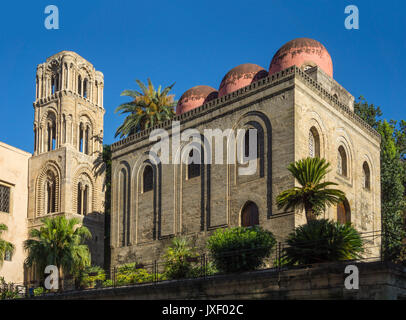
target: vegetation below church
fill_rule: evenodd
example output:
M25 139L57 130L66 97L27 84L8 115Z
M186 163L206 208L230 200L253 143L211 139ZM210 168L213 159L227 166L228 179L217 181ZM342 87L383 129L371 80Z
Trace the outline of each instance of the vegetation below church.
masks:
M52 218L46 218L42 219L43 226L38 229L32 229L30 232L30 238L24 242L24 247L28 254L25 263L29 267L35 266L39 273L38 276L43 277L43 271L47 265L56 265L60 275L73 275L77 276L84 270L91 265L91 258L88 246L83 243L87 240L91 238L91 233L87 228L81 225L79 220L75 218L69 219L63 216Z
M258 268L262 265L264 258L269 257L276 243L274 236L270 231L265 230L258 226L253 227L237 227L225 229L218 229L208 240L207 245L214 262L215 267L221 272L228 273L248 271L254 270Z
M305 265L317 263L330 262L357 259L362 257L360 255L363 251L363 242L360 235L350 223L342 224L324 219L309 221L307 224L297 227L288 237L286 242L287 246L284 250L283 259L285 265Z

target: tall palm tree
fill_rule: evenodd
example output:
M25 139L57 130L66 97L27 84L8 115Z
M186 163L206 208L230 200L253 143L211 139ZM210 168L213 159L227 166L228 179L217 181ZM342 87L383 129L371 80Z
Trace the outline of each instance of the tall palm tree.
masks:
M40 273L40 277L42 280L43 273L47 265L53 265L57 266L60 274L73 274L83 269L91 264L91 258L88 246L84 244L84 241L91 238L91 234L88 228L80 225L80 221L76 218L68 219L62 216L52 218L45 218L41 220L43 224L39 229L32 229L30 232L30 238L24 242L24 247L28 254L25 263L29 268L35 265Z
M6 252L8 252L12 255L15 249L15 248L13 244L4 240L3 241L0 237L0 267L2 266ZM8 230L8 227L4 224L0 224L0 236L1 236L3 232Z
M161 91L161 85L156 91L150 79L148 77L148 86L145 86L140 80L135 80L141 89L141 91L131 90L124 90L121 95L130 97L134 100L127 102L118 106L115 112L122 112L119 114L128 114L122 125L119 126L114 137L120 136L120 138L131 135L145 129L147 129L153 126L158 122L172 119L175 114L174 109L176 102L174 99L174 95L169 95L170 90L173 88L174 84Z
M344 201L345 195L343 192L337 189L331 189L328 187L338 185L333 182L321 182L329 171L330 163L323 159L309 157L290 164L287 168L296 179L301 186L292 188L284 191L279 194L276 199L276 203L280 209L284 208L286 210L292 209L297 207L304 208L307 221L315 220L318 214L319 214L328 206L334 205Z

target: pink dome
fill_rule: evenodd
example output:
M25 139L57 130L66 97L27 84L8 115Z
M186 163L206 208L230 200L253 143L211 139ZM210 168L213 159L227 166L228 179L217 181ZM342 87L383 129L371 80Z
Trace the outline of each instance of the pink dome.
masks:
M218 94L217 90L209 86L201 85L200 86L196 86L190 89L183 93L183 94L179 100L176 109L176 115L181 114L201 106L211 100L217 98Z
M220 85L219 92L219 97L223 96L244 87L249 85L254 82L268 75L266 71L261 67L255 64L247 63L238 66L229 71L224 77Z
M331 56L323 45L319 42L315 40L307 38L299 38L290 41L281 47L274 56L270 65L269 73L270 75L295 65L300 68L318 66L327 74L331 77L333 77L333 66Z

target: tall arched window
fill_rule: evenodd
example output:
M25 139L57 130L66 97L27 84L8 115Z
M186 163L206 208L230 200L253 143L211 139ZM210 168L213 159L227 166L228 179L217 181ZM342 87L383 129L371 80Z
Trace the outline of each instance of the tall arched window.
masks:
M248 201L244 206L241 213L241 226L245 227L256 226L254 225L259 225L259 211L257 206L254 202Z
M88 212L88 202L89 190L89 186L87 185L85 185L85 187L83 191L83 215L86 215Z
M244 154L245 158L249 158L250 156L250 152L254 153L253 154L252 159L249 160L252 160L258 158L259 148L259 144L258 133L257 129L253 128L249 128L247 129L246 129L244 137ZM252 132L251 135L256 136L256 148L256 153L255 155L255 150L251 150L254 146L251 146L250 141L250 132Z
M343 147L344 146L340 146L338 150L338 155L337 170L338 174L339 174L346 177L348 176L347 167L347 155Z
M347 200L344 200L344 201L338 204L337 207L337 222L342 223L340 224L350 223L351 221L351 212L349 204Z
M89 123L85 123L81 122L79 126L79 151L89 155L90 153L91 148L90 144L91 130Z
M153 168L149 165L145 167L143 174L143 193L154 190L153 189Z
M83 183L79 182L77 188L77 214L82 214L82 184Z
M78 77L78 94L81 95L82 95L82 79L80 75Z
M56 196L57 188L56 190L57 185L55 176L53 172L52 171L48 171L45 186L45 202L46 208L45 212L48 214L56 212L56 204L57 194Z
M313 158L313 157L317 157L320 158L320 138L317 129L314 127L312 127L309 131L309 156Z
M90 179L86 174L82 174L79 178L79 182L77 184L77 214L81 215L85 215L89 213L92 209L91 205L92 187L91 189L92 183Z
M83 84L83 97L86 98L88 97L88 82L87 78L85 78Z
M187 176L188 180L197 177L199 177L201 173L201 166L200 162L202 161L199 161L199 163L194 163L194 158L201 160L200 154L196 149L192 149L189 154L189 159L191 159L191 161L188 165L187 168Z
M367 162L364 162L363 165L363 188L369 190L370 190L371 185L370 184L370 171L369 166Z
M120 172L119 177L119 191L118 195L119 199L118 203L119 205L118 211L119 215L119 242L120 246L126 246L128 237L128 233L126 232L127 228L127 224L129 224L129 203L127 200L129 190L127 185L128 181L128 175L127 171L123 168Z
M89 154L89 128L87 125L85 132L85 141L84 139L85 143L84 152L85 154Z
M47 144L46 145L46 151L51 151L56 149L56 122L55 115L51 113L48 117L48 119L46 125L46 135L47 133L46 140Z

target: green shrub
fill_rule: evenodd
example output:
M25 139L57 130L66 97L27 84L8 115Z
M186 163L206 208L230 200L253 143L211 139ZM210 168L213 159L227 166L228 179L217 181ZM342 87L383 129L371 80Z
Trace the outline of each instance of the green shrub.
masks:
M114 285L113 280L109 279L105 280L102 284L102 287L113 287Z
M101 267L97 266L86 267L85 269L82 273L80 279L80 286L83 287L88 288L92 288L96 286L98 282L101 283L105 280L106 276L105 277L105 272Z
M18 288L12 283L7 283L3 277L0 277L0 300L7 300L16 299L21 297L18 291Z
M214 260L214 266L221 272L227 273L248 271L256 269L262 265L264 259L270 255L276 243L274 236L270 231L265 230L258 226L253 227L237 227L225 229L218 229L208 240L207 245Z
M153 275L149 274L145 269L141 268L137 268L137 267L136 263L130 263L121 266L117 268L116 281L117 285L124 285L140 283L153 281Z
M191 275L193 277L198 277L214 275L214 274L218 273L218 271L212 261L210 261L206 263L206 266L198 265L192 268Z
M283 258L286 259L288 265L295 265L319 263L345 260L358 259L363 251L363 242L359 233L349 224L342 224L324 219L311 221L304 225L298 227L288 236L287 245L290 247L284 248Z
M37 287L39 288L35 288L33 291L34 296L40 296L46 293L46 290L42 287Z
M195 265L198 261L198 256L190 246L188 241L184 238L174 238L170 247L168 247L164 256L165 262L165 274L166 278L171 279L179 279L184 278L193 277L193 270Z

